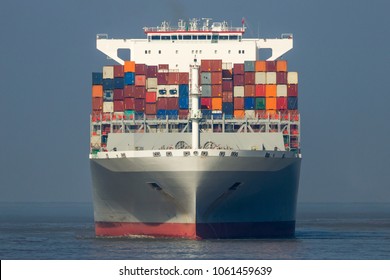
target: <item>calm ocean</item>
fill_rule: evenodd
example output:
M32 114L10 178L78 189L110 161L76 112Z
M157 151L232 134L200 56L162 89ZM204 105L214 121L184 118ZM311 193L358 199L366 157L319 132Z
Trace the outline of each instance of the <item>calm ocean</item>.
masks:
M0 259L144 259L148 260L157 259L315 259L345 259L349 260L390 259L390 204L299 204L296 229L296 237L291 239L229 240L207 240L197 241L178 239L133 238L94 238L93 214L92 205L88 204L66 203L42 203L38 204L30 203L0 203Z

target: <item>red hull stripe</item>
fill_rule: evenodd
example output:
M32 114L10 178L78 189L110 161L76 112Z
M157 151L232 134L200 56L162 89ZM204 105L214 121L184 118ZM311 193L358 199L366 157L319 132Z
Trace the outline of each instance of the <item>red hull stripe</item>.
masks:
M115 237L137 235L146 236L184 238L193 239L222 238L262 238L271 237L275 238L288 237L293 237L295 233L295 221L287 221L285 222L263 222L241 223L203 223L197 224L191 223L134 223L112 222L96 222L95 225L96 236L105 237Z

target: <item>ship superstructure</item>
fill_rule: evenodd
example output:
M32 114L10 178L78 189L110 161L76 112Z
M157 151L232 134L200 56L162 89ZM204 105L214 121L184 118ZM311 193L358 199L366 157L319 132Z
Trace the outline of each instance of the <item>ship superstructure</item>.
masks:
M300 164L299 136L300 126L297 104L297 72L287 72L287 61L276 59L292 48L292 34L285 34L279 39L243 39L245 27L229 27L226 22L211 23L211 19L198 20L194 19L187 23L179 21L178 27L171 27L166 21L158 28L144 28L146 39L110 39L105 35L97 35L97 48L119 64L104 67L102 72L93 74L91 129L91 166L93 182L96 235L101 236L145 235L196 238L221 238L293 236L295 227L295 214ZM258 59L262 47L272 49L272 55L266 62ZM130 50L130 60L123 60L118 55L118 50Z

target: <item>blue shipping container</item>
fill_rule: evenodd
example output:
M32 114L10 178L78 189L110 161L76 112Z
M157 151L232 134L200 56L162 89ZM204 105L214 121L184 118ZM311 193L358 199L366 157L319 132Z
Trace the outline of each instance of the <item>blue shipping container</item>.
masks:
M180 84L179 87L179 96L182 97L180 96L184 96L188 97L189 95L189 85L185 84Z
M93 72L92 75L92 85L102 85L103 81L103 74L99 72Z
M223 114L221 113L214 113L212 114L213 118L214 119L222 119Z
M296 97L288 97L288 110L297 110L298 108L298 98Z
M201 110L203 117L203 118L207 119L211 119L212 111L212 110L203 109Z
M120 77L116 77L115 79L114 77L114 83L115 89L123 89L124 87L124 78Z
M228 102L224 102L223 104L222 102L222 111L225 115L230 114L228 115L233 115L234 111L234 103L232 102L226 103Z
M178 119L178 110L166 110L166 113L169 119Z
M254 110L255 108L255 98L251 97L245 97L244 100L244 106L245 110Z
M180 96L179 99L179 109L188 109L189 107L189 100L188 96Z
M134 85L135 83L135 73L131 72L126 72L124 76L124 83L127 85Z
M166 113L167 115L166 110L157 110L157 118L160 119L165 119L166 117Z
M113 90L114 88L114 80L112 79L103 79L103 90Z
M114 99L114 95L113 90L104 90L103 95L103 101L108 102L112 102Z

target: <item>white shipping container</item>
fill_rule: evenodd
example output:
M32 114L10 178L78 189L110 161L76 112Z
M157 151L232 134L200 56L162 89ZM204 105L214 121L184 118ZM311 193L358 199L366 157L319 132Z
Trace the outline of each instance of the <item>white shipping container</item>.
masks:
M104 66L103 69L103 79L114 79L114 67L112 66Z
M277 82L276 77L276 72L265 72L266 74L266 84L275 84L277 83L276 80Z
M255 110L245 110L245 117L248 119L254 119L256 116Z
M277 85L277 97L287 97L287 85Z
M222 65L222 70L231 70L233 67L232 63L230 62L223 62Z
M114 102L103 102L103 112L106 113L110 113L114 112Z
M91 142L90 140L91 147L96 148L100 148L101 142L101 136L97 135L93 135L92 137L91 135Z
M287 75L287 83L290 84L298 84L298 73L296 72L288 72Z
M256 72L255 75L255 84L266 84L266 72Z
M157 78L147 78L147 82L146 83L147 89L157 89Z
M157 96L158 98L165 97L178 97L179 93L179 86L177 85L157 85Z
M236 97L244 97L244 91L245 87L243 86L234 86L233 91L233 96Z

